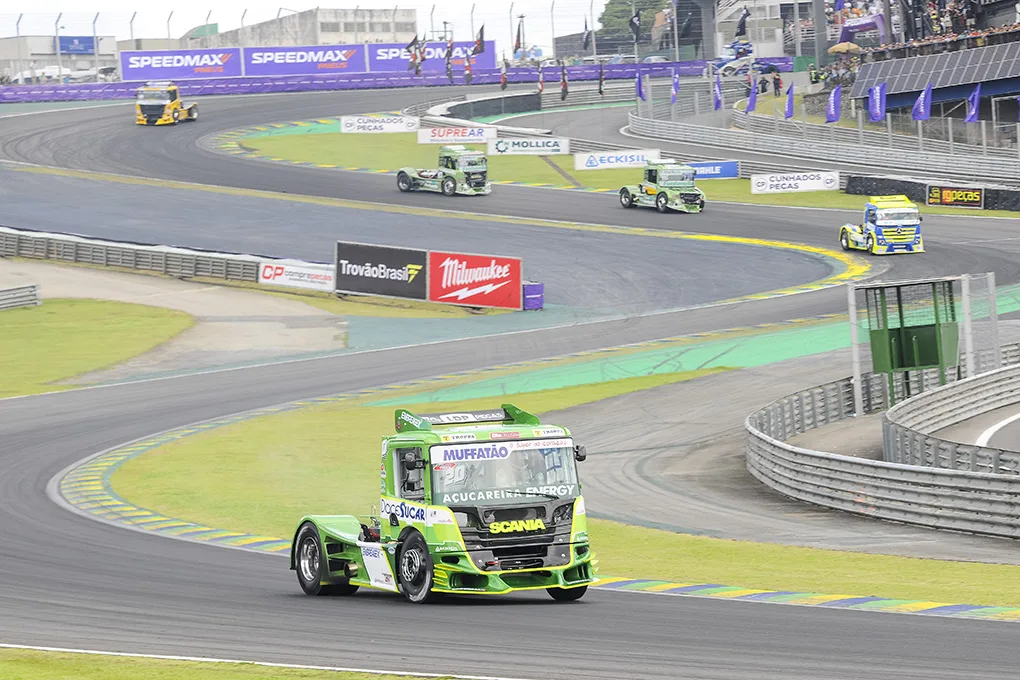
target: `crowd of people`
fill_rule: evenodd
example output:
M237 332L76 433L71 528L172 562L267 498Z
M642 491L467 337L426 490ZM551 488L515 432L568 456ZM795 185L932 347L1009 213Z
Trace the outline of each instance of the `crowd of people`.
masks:
M809 76L812 83L823 82L828 90L838 85L851 86L855 81L861 63L859 57L852 55L839 55L835 60L826 64L820 69L816 69L813 63L809 69Z
M1020 23L982 29L977 29L965 19L962 30L957 31L961 15L949 15L948 28L922 39L917 39L901 43L885 44L878 47L862 50L866 61L873 61L910 56L926 55L1018 41L1020 37ZM946 15L941 15L939 19L941 24L942 18Z

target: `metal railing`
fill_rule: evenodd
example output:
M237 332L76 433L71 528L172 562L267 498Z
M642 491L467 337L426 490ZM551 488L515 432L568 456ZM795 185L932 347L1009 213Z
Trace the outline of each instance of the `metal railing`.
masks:
M630 131L638 135L672 141L703 144L708 143L716 147L738 150L752 149L759 153L767 153L786 158L811 160L816 165L822 162L844 164L877 169L883 171L902 171L904 166L909 166L911 171L946 180L959 180L984 183L991 179L1015 183L1020 179L1020 162L992 157L965 157L914 151L907 155L893 157L859 145L836 142L821 143L815 139L777 137L740 130L729 130L706 126L644 118L632 112L628 115Z
M910 465L1002 475L1020 475L1020 452L950 441L937 436L938 431L960 424L971 418L996 409L1020 403L1020 366L1014 365L987 373L925 393L892 407L883 417L883 445L886 461Z
M0 289L0 311L13 309L21 307L34 306L41 305L41 300L39 286L34 284Z
M852 379L844 379L785 397L750 415L744 424L748 434L746 461L749 474L779 493L798 500L871 517L937 528L1006 537L1020 537L1020 514L1016 510L1016 499L1020 489L1020 474L992 474L964 469L945 469L852 457L797 447L787 442L791 437L854 416ZM888 391L886 375L866 374L862 378L865 413L876 413L886 408ZM1020 346L1003 347L1003 361L1020 361ZM931 398L944 391L964 389L985 376L928 393ZM922 385L931 382L922 374L916 382ZM920 396L902 403L904 408Z

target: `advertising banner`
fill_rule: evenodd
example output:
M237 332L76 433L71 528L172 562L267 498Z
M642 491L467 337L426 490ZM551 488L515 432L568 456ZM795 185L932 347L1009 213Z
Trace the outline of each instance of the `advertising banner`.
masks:
M263 76L313 74L344 72L364 72L366 68L366 53L364 45L329 45L323 46L245 48L244 52L245 74L249 76Z
M487 152L491 156L514 155L556 155L569 153L569 138L535 138L531 139L489 139Z
M423 300L427 297L427 275L426 266L428 258L427 251L423 250L382 246L338 241L336 247L335 271L336 291Z
M59 51L63 54L95 54L94 36L59 36Z
M296 264L283 260L264 260L259 264L258 280L259 284L318 290L331 292L336 290L335 286L334 267L328 264L320 264L304 263Z
M240 48L218 48L214 49L132 51L122 51L120 55L122 81L171 80L235 77L242 76L242 61Z
M398 116L341 116L341 132L346 133L388 133L413 132L419 129L420 121L418 117Z
M926 195L926 205L944 205L979 208L983 208L984 189L979 187L967 187L936 185L928 185Z
M695 169L695 175L698 180L708 179L739 178L739 162L735 160L719 161L689 162L685 164Z
M517 258L429 251L428 260L428 299L433 302L452 304L474 307L493 307L520 310L522 305L522 269L521 260Z
M379 72L406 71L410 57L403 43L379 43L369 45L369 71L374 73ZM425 60L422 65L423 72L438 72L445 73L447 42L427 42L425 48ZM496 69L496 54L494 41L484 41L484 52L470 57L473 69ZM468 57L474 45L473 41L454 42L454 49L451 61L454 67L463 67L464 59Z
M440 127L436 128L423 128L418 130L418 144L451 144L474 143L483 143L488 140L496 138L497 131L496 127Z
M775 174L755 174L751 176L751 194L780 193L832 190L839 190L839 172L814 171L810 172Z
M642 168L647 161L659 161L661 156L659 149L636 149L635 150L605 151L574 154L574 170L592 170L610 168Z

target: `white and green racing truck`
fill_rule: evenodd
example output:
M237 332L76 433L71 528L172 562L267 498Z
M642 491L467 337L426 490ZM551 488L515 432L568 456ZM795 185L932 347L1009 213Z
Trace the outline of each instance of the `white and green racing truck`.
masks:
M402 168L397 174L397 186L401 192L420 191L429 191L441 193L447 196L462 195L486 195L491 193L491 184L488 179L487 168L487 158L484 152L470 149L460 145L440 146L439 155L439 167L435 169L417 169L409 167Z

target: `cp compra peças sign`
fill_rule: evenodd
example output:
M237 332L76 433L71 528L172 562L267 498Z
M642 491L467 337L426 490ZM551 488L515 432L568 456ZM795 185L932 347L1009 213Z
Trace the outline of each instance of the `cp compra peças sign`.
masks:
M428 254L425 250L403 248L339 241L336 246L335 273L336 291L343 292L426 300L428 287L426 267Z

